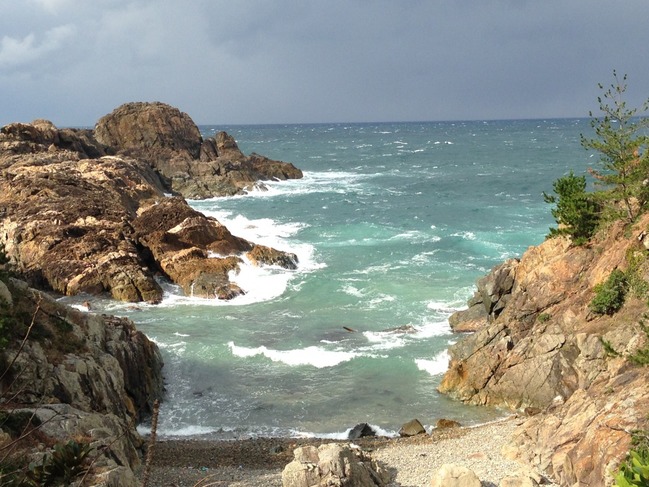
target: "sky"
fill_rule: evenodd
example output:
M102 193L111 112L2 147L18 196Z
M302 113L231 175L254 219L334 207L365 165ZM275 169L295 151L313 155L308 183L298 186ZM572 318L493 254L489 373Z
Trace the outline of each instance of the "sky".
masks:
M124 103L134 101L162 101L188 113L197 124L255 124L278 123L477 120L536 118L587 117L590 111L597 113L598 84L611 85L613 70L628 75L627 104L638 107L649 95L649 0L637 0L201 0L0 0L0 124L44 118L60 126L93 126L99 118Z

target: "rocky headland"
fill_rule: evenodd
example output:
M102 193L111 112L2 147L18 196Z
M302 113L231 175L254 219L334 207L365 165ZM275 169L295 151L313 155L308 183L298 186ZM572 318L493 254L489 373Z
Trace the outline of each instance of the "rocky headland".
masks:
M159 302L162 296L158 275L179 284L187 294L209 298L229 299L246 292L230 280L230 273L237 271L243 255L258 265L278 265L293 268L298 264L296 256L264 247L234 236L219 222L191 209L184 197L199 198L236 194L270 179L300 178L303 174L291 164L272 160L256 155L244 156L232 138L224 132L204 141L189 115L162 103L129 103L100 119L94 130L58 129L49 121L37 120L30 124L16 123L0 128L0 243L19 274L34 286L67 295L108 293L117 300Z
M52 485L53 479L67 485L84 474L83 485L129 486L140 485L133 472L141 466L144 445L135 425L152 415L155 401L163 397L162 361L157 346L125 319L77 311L62 304L47 293L105 295L121 301L158 303L162 298L161 279L176 283L189 295L226 300L246 292L232 280L244 258L253 264L296 268L298 257L233 236L223 224L192 209L184 198L202 198L237 194L253 188L263 188L263 181L303 177L293 165L254 154L245 157L232 137L223 132L205 141L189 116L163 103L129 103L102 118L93 129L59 129L47 120L10 124L0 129L0 484L23 485L25 474L34 485ZM81 463L93 465L88 473L79 470Z
M649 225L649 215L644 215L630 229L618 221L583 246L573 246L568 237L555 237L527 250L520 260L509 260L478 281L478 288L467 309L451 317L450 322L456 331L475 331L450 348L451 364L438 390L459 400L475 404L499 406L524 412L530 416L515 432L507 449L508 456L534 465L562 485L610 486L614 471L629 451L634 433L649 429L649 370L635 359L648 351L649 338L644 322L648 310L646 298L629 290L623 306L614 313L595 313L590 305L597 285L604 282L615 269L624 271L629 281L641 283L649 280L648 251L642 240Z

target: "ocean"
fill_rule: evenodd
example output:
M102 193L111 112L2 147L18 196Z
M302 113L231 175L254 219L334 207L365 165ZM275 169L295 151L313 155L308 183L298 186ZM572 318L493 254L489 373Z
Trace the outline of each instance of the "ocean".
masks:
M467 424L486 422L503 415L504 411L461 404L435 391L448 363L447 348L461 337L451 332L447 320L451 313L462 308L473 293L475 281L505 259L520 256L530 246L540 244L554 222L541 192L552 192L552 182L573 169L578 175L597 162L580 145L580 134L591 134L588 119L552 120L326 124L200 127L205 137L223 129L236 138L242 151L291 162L304 171L303 180L265 182L266 187L241 196L190 202L193 207L225 224L233 234L298 255L299 269L259 268L246 264L234 279L247 294L225 303L184 296L177 287L167 283L162 304L133 306L100 299L97 304L103 311L131 318L162 350L167 393L160 411L158 434L164 437L248 438L258 436L292 436L343 437L352 426L367 421L381 434L395 435L402 424L416 417L429 428L441 417Z

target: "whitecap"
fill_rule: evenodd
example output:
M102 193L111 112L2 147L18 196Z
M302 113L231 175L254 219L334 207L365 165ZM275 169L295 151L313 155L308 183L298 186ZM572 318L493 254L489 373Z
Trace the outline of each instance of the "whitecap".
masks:
M264 346L253 348L237 346L232 342L227 343L233 355L242 358L250 358L259 355L263 356L274 362L280 362L290 366L298 366L309 365L318 368L323 368L332 367L351 360L360 355L356 352L352 352L339 350L327 350L321 347L311 346L302 349L286 350L276 350L270 349Z
M415 359L415 362L418 368L418 369L431 375L432 376L436 376L440 375L444 373L448 370L449 360L450 362L450 356L446 350L444 350L438 354L432 359Z

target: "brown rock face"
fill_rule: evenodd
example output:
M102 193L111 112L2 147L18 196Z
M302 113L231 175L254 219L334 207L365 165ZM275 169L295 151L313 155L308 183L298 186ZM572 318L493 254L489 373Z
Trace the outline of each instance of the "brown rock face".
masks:
M90 131L59 130L49 122L40 120L30 124L12 124L0 129L0 241L20 273L34 285L70 295L109 293L118 300L158 302L163 293L155 278L159 272L182 286L186 293L196 296L229 299L246 292L230 281L230 273L238 271L240 253L251 252L250 258L260 265L279 265L294 269L298 260L294 255L259 246L234 236L220 223L195 211L181 198L167 198L156 164L204 164L209 174L209 164L192 159L200 154L201 136L190 118L176 109L162 104L128 104L101 120L97 128L106 144L120 144L121 155L115 157L116 150L96 141ZM239 158L235 141L224 133L213 143L235 159ZM189 180L203 189L216 181L196 172ZM254 183L255 179L249 172L239 171L240 177ZM217 184L235 181L231 172ZM244 163L221 160L219 164L240 165ZM127 152L143 159L126 156Z
M145 159L149 162L154 162L159 158L163 158L175 156L195 159L199 157L202 140L199 130L190 117L176 108L159 102L151 103L136 102L124 104L99 120L94 129L95 138L102 144L121 150L128 151L138 158Z
M157 102L153 103L129 103L121 106L98 121L94 132L98 141L128 155L147 162L160 174L168 190L190 198L198 199L238 194L252 188L261 180L279 180L301 178L302 172L289 163L274 161L256 154L246 157L239 149L235 140L224 132L220 132L213 138L203 140L197 127L188 115L171 106Z
M594 286L604 281L615 268L626 270L630 256L638 262L635 274L646 281L649 276L648 251L633 237L649 226L649 216L645 215L630 232L625 232L621 225L613 226L607 234L587 247L572 247L566 238L553 238L527 251L510 273L513 278L510 295L497 317L477 332L461 340L450 349L451 364L438 389L463 401L478 404L498 405L521 410L528 408L542 412L527 420L516 438L512 455L536 464L565 485L581 484L602 487L617 463L628 452L631 430L648 428L646 414L649 398L649 376L645 369L630 362L627 357L646 346L649 340L640 325L647 310L646 303L629 293L622 309L612 316L594 315L588 306L594 295ZM610 358L602 343L609 343L622 357ZM492 275L484 281L498 282L498 276Z
M241 260L237 255L254 248L252 243L234 236L214 218L207 217L192 209L181 198L167 198L159 204L151 207L140 214L132 223L138 243L146 248L163 273L181 286L186 294L201 297L229 299L243 293L239 287L229 281L229 273L238 271Z

